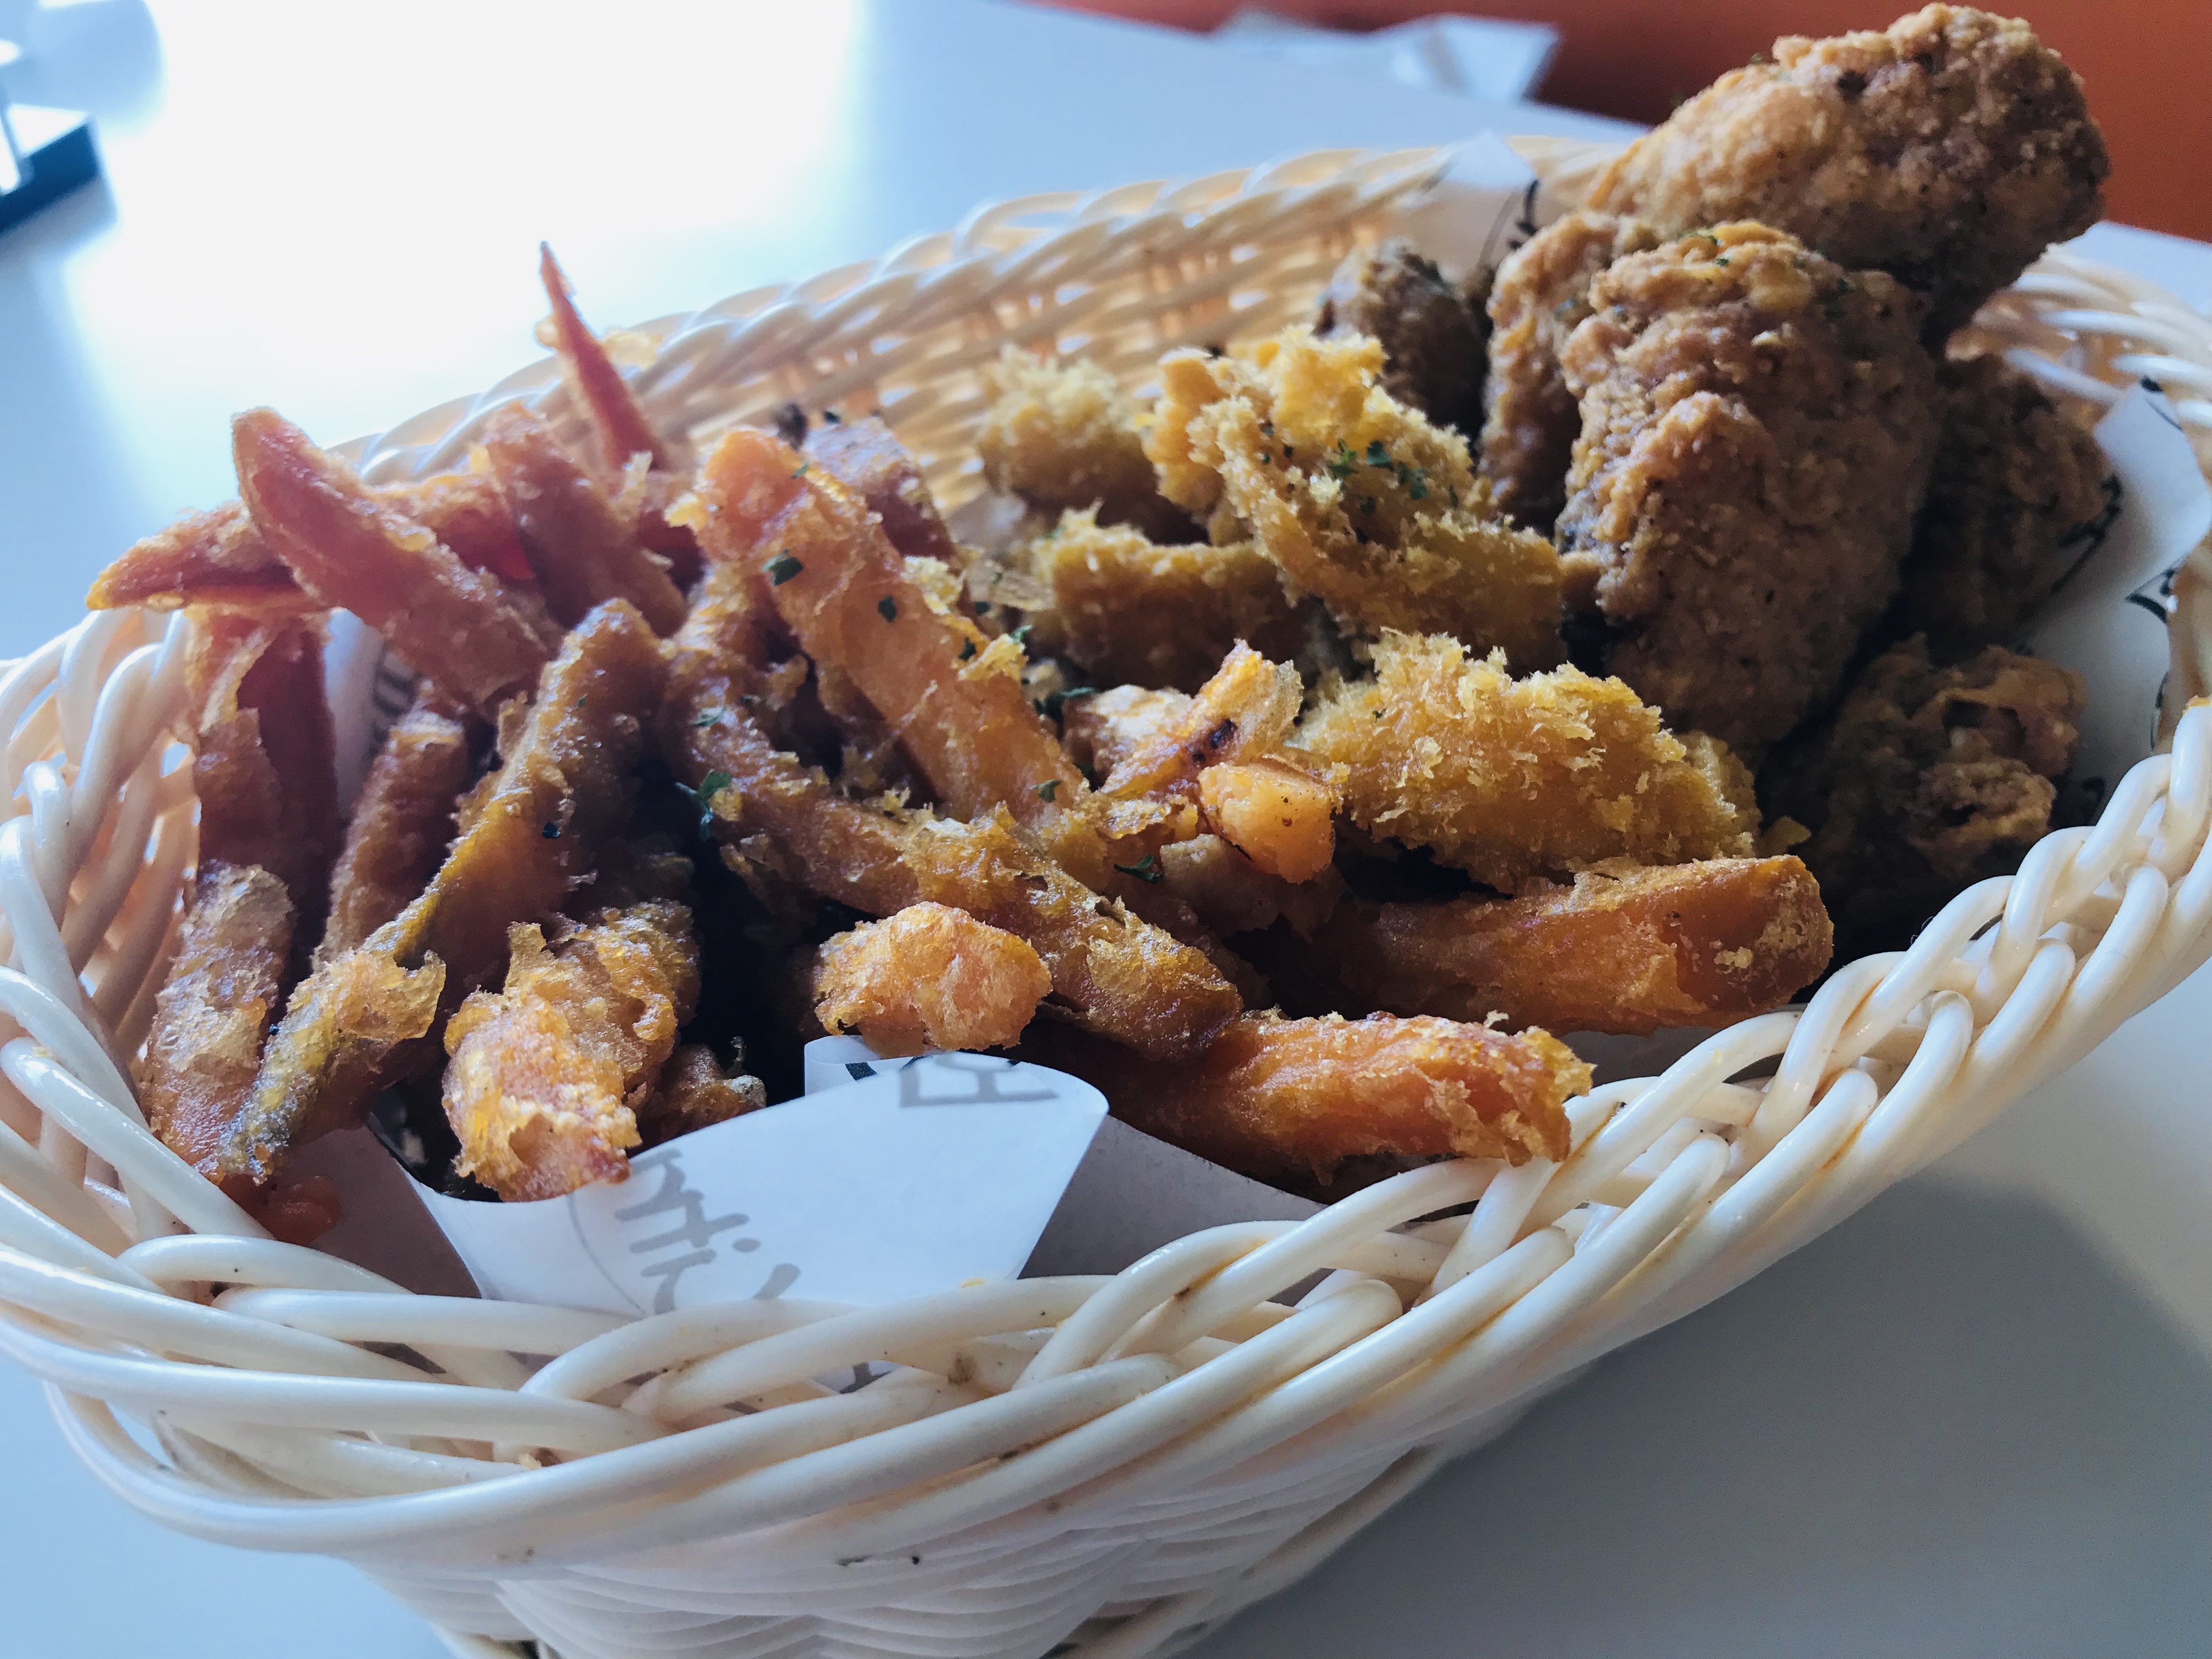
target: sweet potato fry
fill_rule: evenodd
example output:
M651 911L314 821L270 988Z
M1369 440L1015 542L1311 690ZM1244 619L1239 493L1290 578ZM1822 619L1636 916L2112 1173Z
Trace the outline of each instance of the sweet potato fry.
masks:
M435 1044L427 1042L441 1016L501 969L510 926L554 914L630 807L633 769L663 684L664 663L652 631L628 604L614 600L585 618L544 672L527 716L511 722L498 779L423 894L357 947L321 965L295 994L270 1043L248 1107L223 1141L220 1168L264 1180L288 1150L332 1128L356 1122L376 1091L435 1062Z
M605 913L549 949L540 927L520 923L511 931L508 964L502 990L470 994L448 1022L444 1042L451 1057L442 1085L445 1109L462 1148L455 1166L511 1200L558 1196L593 1181L626 1178L628 1149L641 1144L635 1112L650 1093L698 994L698 956L689 908L679 903L654 902Z
M1375 678L1327 688L1301 725L1295 743L1339 787L1351 818L1364 830L1421 847L1500 890L1512 890L1534 875L1569 872L1619 857L1653 865L1749 854L1759 823L1748 774L1723 745L1693 732L1678 739L1623 682L1596 679L1569 666L1514 679L1499 657L1473 657L1455 639L1385 634L1374 649Z
M818 948L810 981L817 1018L831 1035L854 1030L884 1056L917 1054L929 1048L950 1051L1006 1047L1017 1042L1053 985L1042 961L1027 941L948 906L924 902L832 938Z
M1512 898L1467 897L1425 903L1340 903L1292 965L1277 969L1285 981L1303 980L1307 1000L1352 1013L1376 1010L1478 1022L1501 1013L1509 1026L1644 1035L1664 1028L1723 1026L1771 1009L1819 977L1830 960L1832 933L1816 882L1798 859L1784 856L1584 872L1570 884L1537 884Z
M884 534L903 556L935 558L956 571L965 564L966 559L941 517L911 454L879 417L821 423L806 438L802 448L808 462L845 487L881 520Z
M1037 1059L1086 1078L1107 1094L1114 1114L1146 1133L1257 1178L1328 1178L1340 1161L1360 1156L1500 1158L1517 1165L1534 1157L1563 1159L1569 1147L1565 1102L1588 1087L1591 1068L1547 1033L1534 1030L1515 1036L1436 1018L1290 1019L1261 1012L1231 1022L1197 1066L1148 1064L1041 1024L1030 1045Z
M1200 773L1210 765L1273 756L1279 751L1296 722L1304 690L1295 668L1270 662L1246 645L1237 644L1176 720L1155 727L1121 757L1097 790L1101 799L1111 801L1151 798L1196 802Z
M528 562L555 619L567 628L608 599L623 599L634 605L659 634L672 635L684 617L684 601L662 563L649 554L598 482L564 453L544 425L518 404L495 413L483 434L483 449L509 510Z
M587 414L599 442L602 465L609 475L620 476L635 453L647 453L653 471L673 473L687 470L690 459L681 446L656 434L599 337L589 331L575 307L564 276L548 245L541 243L540 277L550 305L557 349L570 389Z
M307 590L325 605L348 609L384 635L409 662L452 696L488 714L506 697L532 686L556 643L538 618L489 576L467 568L428 530L380 503L344 465L315 449L299 429L264 409L236 416L234 445L242 493L258 529Z
M1293 882L1265 871L1218 834L1201 834L1161 848L1158 856L1164 890L1188 906L1206 927L1218 936L1261 932L1283 919L1301 939L1309 935L1328 917L1346 888L1333 865L1325 865L1310 877Z
M210 511L191 514L135 544L100 574L87 597L88 610L140 605L163 611L191 604L223 604L307 611L323 608L299 586L290 570L261 535L242 502L232 501ZM452 474L371 489L377 501L427 528L470 568L488 570L505 582L527 582L533 579L514 526L493 480L469 474Z
M1139 745L1147 744L1180 723L1194 701L1190 693L1170 689L1153 690L1139 684L1123 684L1066 702L1062 712L1063 745L1073 760L1097 779L1109 776Z
M471 741L466 720L435 691L426 689L391 730L362 787L331 881L329 919L315 955L318 966L356 946L406 908L434 877L456 831L456 802L470 784Z

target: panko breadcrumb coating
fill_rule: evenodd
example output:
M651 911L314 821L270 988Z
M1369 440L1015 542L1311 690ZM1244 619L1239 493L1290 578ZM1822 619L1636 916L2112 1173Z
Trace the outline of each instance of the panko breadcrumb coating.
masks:
M1197 690L1240 639L1270 657L1293 658L1305 643L1305 632L1272 561L1250 543L1159 544L1127 526L1103 525L1089 509L1065 514L1056 526L1021 550L1020 558L1049 598L1045 607L1027 612L1035 648L1077 665L1098 685L1128 684Z
M857 1031L878 1054L891 1056L1006 1047L1016 1042L1052 987L1050 975L1035 950L1023 939L946 905L925 902L830 939L817 951L810 982L817 1017L827 1032Z
M1060 362L1008 347L984 378L993 401L976 433L975 443L988 483L1048 513L1095 508L1101 522L1127 525L1165 543L1188 538L1190 523L1162 494L1139 434L1141 410L1104 368L1085 358Z
M1694 732L1678 738L1626 684L1568 667L1515 679L1500 656L1475 657L1449 636L1385 634L1374 652L1374 678L1325 687L1294 739L1340 789L1347 814L1363 830L1423 848L1489 885L1508 892L1534 876L1573 872L1615 858L1656 865L1750 854L1759 823L1748 774L1725 746Z
M1594 603L1611 632L1606 666L1664 709L1671 725L1711 732L1752 762L1834 693L1863 632L1894 595L1936 441L1934 365L1916 341L1920 303L1881 272L1850 272L1764 225L1724 225L1618 261L1592 284L1592 313L1561 349L1565 380L1581 400L1583 428L1558 533L1577 603Z
M1206 520L1217 543L1253 538L1296 590L1318 596L1347 632L1369 636L1384 629L1452 633L1478 649L1504 648L1518 667L1547 666L1559 658L1560 563L1549 542L1503 524L1472 471L1465 440L1433 424L1380 389L1382 348L1370 337L1322 342L1300 326L1224 357L1179 350L1161 362L1163 392L1146 441L1168 495Z
M635 1115L650 1092L699 994L698 951L687 906L656 902L603 915L549 949L541 927L527 923L512 929L506 981L500 993L472 993L447 1024L443 1103L461 1146L455 1172L473 1177L509 1200L556 1197L596 1180L622 1180L628 1175L627 1151L641 1142Z
M1574 445L1582 426L1578 402L1562 379L1558 356L1560 346L1589 313L1589 290L1595 277L1621 256L1653 248L1662 240L1656 228L1640 220L1578 210L1547 226L1501 264L1487 303L1491 329L1479 459L1479 473L1491 486L1497 507L1519 525L1549 534L1563 506Z
M2093 435L2057 410L2033 379L1992 356L1939 366L1942 422L1927 495L1903 578L1905 627L1928 635L1937 653L1952 655L2015 635L2063 574L2070 560L2069 537L2097 518L2104 507L2108 461Z
M1406 240L1394 238L1375 246L1356 248L1340 264L1321 298L1315 331L1323 339L1365 335L1379 341L1385 355L1381 386L1391 396L1438 425L1448 425L1472 436L1480 418L1488 318Z
M1674 234L1736 220L1758 220L1791 234L1848 269L1879 269L1929 296L1929 337L1943 338L2053 243L2078 234L2100 218L2110 159L2076 74L2020 20L1936 3L1898 21L1887 31L1778 40L1771 59L1729 72L1618 158L1591 191L1589 207L1650 218Z
M2084 688L2079 676L2057 665L1991 645L1956 667L1936 667L1917 636L1880 656L1859 675L1832 720L1778 754L1764 781L1766 804L1813 828L1813 837L1798 849L1820 881L1846 958L1900 947L1951 895L1970 882L2007 872L2049 828L2057 787L2078 749Z

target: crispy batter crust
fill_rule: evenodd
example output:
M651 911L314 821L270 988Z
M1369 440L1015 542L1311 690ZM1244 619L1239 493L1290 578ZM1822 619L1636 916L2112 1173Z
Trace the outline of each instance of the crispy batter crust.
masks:
M1243 1016L1227 1028L1198 1066L1152 1066L1039 1028L1038 1057L1086 1078L1107 1094L1114 1113L1143 1131L1232 1169L1262 1178L1310 1175L1323 1181L1342 1159L1366 1155L1495 1157L1518 1164L1534 1157L1563 1159L1569 1147L1565 1101L1588 1088L1590 1068L1547 1033L1534 1030L1515 1036L1433 1018L1291 1019L1264 1012Z
M1382 347L1371 338L1317 342L1308 330L1296 327L1228 357L1176 351L1161 362L1163 393L1146 441L1168 495L1207 521L1215 542L1253 539L1296 589L1322 599L1347 633L1370 635L1384 628L1450 632L1481 648L1502 647L1522 667L1558 661L1561 569L1550 544L1495 520L1486 487L1474 478L1464 440L1401 404L1373 384L1382 368Z
M1325 866L1310 877L1293 883L1264 871L1219 835L1202 834L1161 848L1158 856L1165 890L1189 906L1206 927L1221 936L1258 932L1283 919L1301 936L1310 934L1345 893L1345 882L1332 865Z
M1170 542L1186 538L1192 528L1185 516L1164 497L1139 434L1140 410L1103 368L1085 359L1059 363L1008 347L986 380L994 400L977 430L975 441L989 484L1048 514L1092 509L1104 524L1127 524L1147 535Z
M663 563L650 555L599 483L564 453L544 426L519 404L495 412L484 430L482 443L492 474L507 501L530 565L554 617L563 628L572 626L597 605L612 598L629 600L659 635L672 634L684 620L685 605Z
M1479 473L1491 486L1497 509L1526 527L1549 534L1565 503L1567 477L1582 422L1577 400L1564 382L1559 362L1559 348L1589 313L1589 290L1593 280L1618 258L1656 246L1662 240L1656 228L1640 220L1577 210L1544 228L1501 264L1487 304L1491 327L1479 458Z
M1612 632L1607 665L1682 726L1711 732L1753 761L1835 691L1862 633L1893 596L1935 446L1933 365L1916 341L1918 301L1880 272L1851 273L1764 226L1735 223L1618 260L1591 286L1592 313L1562 348L1562 371L1581 400L1583 426L1559 533L1574 591L1590 597Z
M1725 747L1694 732L1679 739L1620 679L1596 679L1571 667L1514 679L1498 658L1475 659L1451 638L1386 634L1375 649L1375 678L1327 687L1300 726L1295 741L1337 784L1350 817L1364 830L1433 852L1491 886L1510 891L1533 876L1572 872L1614 858L1656 865L1749 854L1759 822L1748 775Z
M643 1145L649 1147L762 1108L767 1103L765 1086L758 1077L726 1072L707 1044L692 1043L678 1046L662 1068L658 1088L635 1113Z
M1937 3L1899 20L1887 31L1777 40L1771 61L1727 73L1616 161L1591 191L1590 207L1645 216L1674 234L1736 220L1759 220L1794 235L1849 268L1878 268L1931 296L1929 337L1945 337L2054 242L2076 235L2100 218L2109 159L2077 76L2021 21Z
M820 947L811 969L811 987L817 1017L827 1032L857 1031L878 1054L887 1056L1006 1047L1017 1042L1052 987L1051 977L1035 949L1023 939L943 904L924 902L832 938Z
M1110 775L1134 751L1158 740L1180 725L1194 701L1188 693L1174 690L1156 690L1129 683L1068 702L1062 714L1063 743L1073 758L1099 779ZM1219 658L1208 666L1205 678L1210 678L1219 665Z
M500 993L476 992L465 1000L447 1025L443 1104L461 1145L455 1167L511 1200L557 1196L593 1181L626 1178L628 1149L641 1143L635 1112L650 1092L698 994L698 953L687 906L655 902L607 913L549 948L538 925L514 927L505 984Z
M1304 690L1297 671L1286 664L1273 663L1240 642L1227 653L1214 673L1177 716L1147 731L1122 754L1098 789L1099 799L1109 802L1144 799L1195 803L1200 794L1200 775L1208 766L1279 755L1296 722Z
M1079 665L1096 682L1198 690L1231 647L1242 640L1269 657L1291 658L1304 647L1306 635L1273 562L1250 543L1158 544L1129 526L1099 525L1088 510L1066 513L1054 528L1021 550L1025 566L1049 597L1047 605L1029 613L1036 648Z
M264 409L240 415L234 421L234 445L242 493L257 528L309 593L325 605L348 609L386 637L404 659L450 695L489 715L505 697L532 687L556 646L550 630L488 576L467 568L429 532L380 503L343 463L315 449L299 429Z
M965 556L943 521L912 455L878 416L819 425L805 439L803 450L809 462L843 485L880 519L884 533L900 554L910 558L934 558L956 571L966 563Z
M663 684L664 661L650 629L629 605L615 600L585 618L544 672L527 716L511 724L496 781L425 891L356 948L323 964L295 993L266 1052L251 1103L223 1143L221 1169L263 1179L288 1150L332 1128L356 1123L377 1091L434 1062L435 1046L424 1042L440 1017L501 969L512 925L553 915L628 811L635 788L631 775Z
M1878 658L1858 677L1832 720L1794 742L1769 768L1763 793L1772 808L1813 827L1814 836L1799 850L1820 881L1847 957L1904 946L1915 929L1961 886L2010 870L2049 828L2057 780L2069 769L2078 745L2084 689L2079 678L2062 666L1992 646L1955 667L1936 668L1917 636Z
M1410 241L1394 238L1347 254L1322 295L1315 331L1322 339L1357 334L1375 337L1383 347L1385 365L1380 385L1389 395L1436 422L1473 434L1481 416L1486 318Z
M318 965L357 945L406 908L435 875L456 830L456 802L470 783L471 742L465 720L434 690L425 690L391 730L368 773L347 826L345 843L331 877L329 921L315 954Z
M1833 938L1817 883L1796 857L1720 860L1659 867L1622 866L1577 875L1571 884L1537 883L1514 897L1469 897L1424 903L1342 902L1316 932L1299 965L1309 994L1350 1013L1379 1010L1480 1023L1501 1013L1507 1026L1644 1035L1662 1028L1723 1026L1778 1006L1826 970Z
M2108 464L2095 439L2055 408L2033 380L1994 356L1939 365L1942 423L1927 495L1903 577L1906 627L1927 634L1940 653L1951 656L2016 635L2064 573L2073 552L2069 538L2102 511Z
M1263 872L1294 884L1311 880L1330 867L1334 852L1333 817L1338 804L1335 792L1327 781L1281 759L1269 757L1209 767L1199 776L1199 796L1207 822Z

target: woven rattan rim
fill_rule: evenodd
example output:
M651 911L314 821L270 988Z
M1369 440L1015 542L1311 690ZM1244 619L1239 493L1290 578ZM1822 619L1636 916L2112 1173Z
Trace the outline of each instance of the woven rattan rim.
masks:
M1907 952L1850 963L1811 1002L1715 1036L1659 1077L1606 1085L1571 1107L1575 1152L1564 1165L1439 1164L1395 1177L1302 1223L1246 1224L1192 1235L1115 1277L1021 1281L873 1310L759 1303L632 1322L554 1309L413 1295L328 1256L276 1243L148 1133L127 1085L191 856L191 797L172 737L189 624L137 611L97 614L0 674L8 819L0 823L0 1351L46 1380L65 1431L98 1474L137 1508L202 1538L347 1556L474 1652L533 1634L574 1659L653 1651L1036 1654L1068 1639L1086 1656L1155 1654L1306 1569L1446 1457L1499 1431L1532 1398L1599 1355L1720 1295L1962 1139L2185 976L2212 944L2212 709L2183 715L2170 749L2129 774L2096 825L2049 836L2019 872L1961 893ZM1010 339L1087 349L1133 384L1169 346L1267 329L1304 312L1334 262L1443 173L1449 152L1328 152L1197 181L1000 203L878 260L646 326L659 354L636 380L653 416L708 434L787 401L884 409L950 498L961 495L980 368ZM1982 319L1991 340L2088 407L2155 372L2206 447L2211 435L2212 327L2136 279L2054 254ZM550 360L355 447L379 479L453 465L489 410L519 395L572 421ZM2194 589L2183 583L2176 657L2185 684L2211 640ZM860 1393L830 1395L806 1380L863 1361L909 1368ZM1563 196L1595 152L1534 143L1523 149ZM1293 1310L1270 1298L1323 1269L1330 1276ZM1474 1200L1471 1216L1408 1224Z

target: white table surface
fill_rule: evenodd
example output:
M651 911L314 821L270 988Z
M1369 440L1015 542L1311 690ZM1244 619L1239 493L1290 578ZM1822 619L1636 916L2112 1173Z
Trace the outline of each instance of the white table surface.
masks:
M228 495L226 416L266 402L335 441L485 385L535 354L535 242L553 241L596 322L637 320L879 252L994 196L1200 173L1311 147L1431 144L1492 129L1606 134L1610 124L1533 106L1505 110L1214 52L1188 37L963 0L663 6L239 5L147 12L132 0L40 9L0 0L0 34L76 51L12 80L15 94L99 111L109 180L0 240L0 656L67 626L96 567L176 513ZM1308 1581L1209 1638L1205 1659L1432 1659L1435 1655L2175 1655L2212 1652L2212 1133L2200 1062L2212 980L2202 975L1967 1147L1728 1299L1607 1362L1502 1442L1449 1469ZM0 1366L0 1655L33 1659L429 1659L441 1645L346 1567L314 1558L239 1553L168 1534L100 1489L63 1448L33 1383ZM2212 248L2103 226L2090 248L2212 305Z

